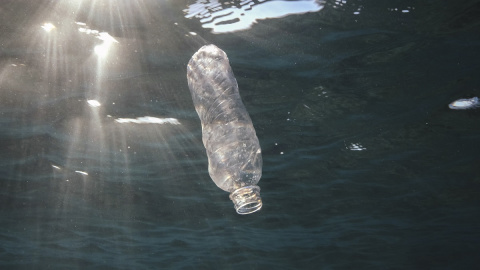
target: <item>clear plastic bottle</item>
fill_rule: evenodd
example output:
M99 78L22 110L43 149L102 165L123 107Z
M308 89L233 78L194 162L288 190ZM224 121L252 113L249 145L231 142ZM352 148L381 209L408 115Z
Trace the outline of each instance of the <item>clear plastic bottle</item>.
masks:
M202 129L202 138L208 157L208 170L212 179L218 187L228 192L238 214L248 214L258 211L262 206L262 201L260 195L260 189L257 185L262 173L262 162L261 149L251 120L239 94L238 85L231 68L226 53L214 45L206 45L199 49L190 59L187 69L187 77L189 87L195 107L201 121Z

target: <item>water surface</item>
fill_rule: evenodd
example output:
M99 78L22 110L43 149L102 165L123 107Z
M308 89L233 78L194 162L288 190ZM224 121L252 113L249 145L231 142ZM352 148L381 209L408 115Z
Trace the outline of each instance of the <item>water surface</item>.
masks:
M452 111L447 105L457 99L479 96L479 1L304 1L138 1L7 1L0 7L0 261L2 269L475 269L479 262L480 226L479 117L478 110ZM264 205L260 212L245 216L237 215L227 193L217 188L207 173L207 159L201 139L201 125L193 106L186 79L186 64L196 50L212 42L228 54L244 103L252 119L262 148L264 164L263 176L259 184Z

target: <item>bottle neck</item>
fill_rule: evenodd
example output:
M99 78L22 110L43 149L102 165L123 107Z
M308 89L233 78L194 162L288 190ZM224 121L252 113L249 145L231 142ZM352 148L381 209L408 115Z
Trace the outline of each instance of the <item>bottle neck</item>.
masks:
M242 214L243 215L253 213L261 209L262 205L262 201L260 195L260 187L254 185L246 186L238 189L232 192L229 197L233 202L236 210L238 214Z

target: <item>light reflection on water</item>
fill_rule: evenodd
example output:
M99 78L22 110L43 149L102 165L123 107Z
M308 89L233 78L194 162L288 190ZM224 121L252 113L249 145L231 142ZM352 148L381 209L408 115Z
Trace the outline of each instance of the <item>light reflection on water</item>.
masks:
M186 18L196 18L200 20L203 28L212 29L212 33L218 34L223 33L234 32L248 29L259 20L285 17L286 16L320 11L324 6L324 1L315 0L297 1L243 1L234 6L233 2L213 0L198 0L195 4L190 5L189 8L184 10Z

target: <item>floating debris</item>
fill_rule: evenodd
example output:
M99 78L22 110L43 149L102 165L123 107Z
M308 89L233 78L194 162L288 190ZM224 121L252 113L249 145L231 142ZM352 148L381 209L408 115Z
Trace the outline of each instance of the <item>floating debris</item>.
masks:
M367 148L362 146L360 143L351 143L351 144L347 146L345 142L344 141L345 147L347 150L356 151L360 151L367 150Z
M88 105L91 107L97 107L101 106L101 103L99 101L95 100L87 100Z
M88 173L83 171L76 170L75 172L83 175L88 175Z
M116 122L121 123L127 123L148 124L169 124L178 125L181 123L175 118L160 118L148 116L143 116L145 117L139 117L135 119L127 118L119 118L115 119Z
M480 105L478 97L472 97L474 98L466 99L459 99L449 104L449 108L452 109L457 110L461 110L472 109L480 107Z

